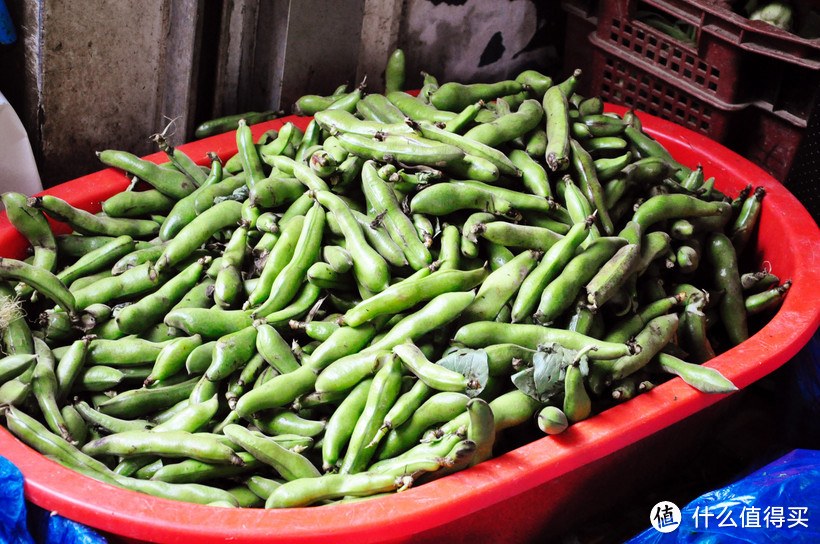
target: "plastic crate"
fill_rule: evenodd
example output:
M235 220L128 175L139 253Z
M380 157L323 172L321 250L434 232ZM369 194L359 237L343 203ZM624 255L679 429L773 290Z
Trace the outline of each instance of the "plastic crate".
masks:
M704 134L752 160L781 181L785 179L813 107L820 92L820 40L807 40L764 23L751 21L712 2L673 0L615 0L604 2L585 0L563 0L563 6L568 15L565 69L581 68L586 73L584 91L612 102L653 114ZM685 43L637 19L638 10L651 10L691 25L695 36L693 43Z

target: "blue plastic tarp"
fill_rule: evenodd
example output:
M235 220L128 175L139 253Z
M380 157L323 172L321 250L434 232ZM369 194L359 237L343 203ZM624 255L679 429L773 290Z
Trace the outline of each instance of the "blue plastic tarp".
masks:
M20 470L7 459L0 457L0 544L107 544L107 539L85 526L43 509L26 501L24 497L24 479Z
M820 543L820 451L796 449L753 473L725 487L708 492L680 509L679 517L671 515L670 509L657 508L650 514L654 525L631 540L627 544L674 544L711 542L760 544L773 543ZM674 527L676 521L680 523L674 530L660 532Z

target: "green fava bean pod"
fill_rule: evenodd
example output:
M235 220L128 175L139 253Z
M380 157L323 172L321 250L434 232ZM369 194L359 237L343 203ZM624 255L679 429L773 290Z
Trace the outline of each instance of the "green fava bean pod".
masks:
M10 312L7 323L2 335L3 343L3 352L9 355L24 354L34 355L34 341L31 334L31 329L28 325L25 315L21 312ZM0 300L13 300L15 295L14 291L8 283L4 281L0 281Z
M194 133L195 139L201 139L206 137L231 131L236 129L240 119L245 119L248 124L251 125L271 120L281 116L282 112L272 110L261 112L248 112L220 117L206 121L197 126Z
M53 309L48 309L39 316L38 321L43 337L49 345L53 345L57 342L62 342L69 341L74 338L74 331L72 328L72 323L71 318L68 313L57 307Z
M380 293L361 302L345 313L343 320L345 324L354 327L358 326L378 316L396 314L412 307L421 302L430 300L437 296L448 292L467 291L476 287L487 277L488 272L485 267L471 271L453 270L440 270L432 273L422 278L413 280L408 278L389 287Z
M544 433L552 435L561 433L568 427L569 423L566 415L558 406L545 406L538 414L537 422L538 426Z
M342 246L334 245L326 245L322 251L322 257L331 267L336 272L342 274L350 271L353 267L353 260L349 251Z
M99 272L106 267L111 266L126 255L132 253L135 249L136 243L129 235L125 235L115 238L101 247L90 252L81 257L71 265L64 268L57 273L57 277L66 285L70 285L74 281L79 278L90 274Z
M287 481L291 481L306 478L320 477L320 472L305 456L287 449L273 440L254 434L246 428L236 424L229 424L223 429L223 433L234 442L261 462L271 466Z
M304 227L305 215L296 215L282 227L282 233L266 256L257 284L248 295L246 304L248 308L260 305L269 297L273 282L282 270L293 257L296 244Z
M519 224L502 221L495 221L487 223L481 223L474 226L473 230L476 234L493 243L513 248L524 249L540 252L546 251L562 238L562 235L548 228L543 227Z
M446 391L465 392L470 385L468 379L460 373L429 361L420 348L410 341L393 347L392 351L406 368L429 387L439 391Z
M315 380L314 387L317 392L325 394L335 393L349 390L356 386L360 381L374 375L378 370L384 366L385 361L392 357L392 353L385 349L368 349L359 352L344 356L334 361L321 371Z
M327 422L321 448L322 460L322 469L327 472L337 469L343 452L349 441L358 420L365 407L373 378L367 378L358 383L344 398L335 410Z
M209 424L220 409L220 402L216 394L207 399L197 403L189 401L176 412L160 422L158 420L152 430L153 432L182 431L194 433L203 431Z
M27 372L22 375L8 381L0 385L0 403L7 407L18 406L22 406L28 400L32 389L31 384L30 374L26 377Z
M34 340L36 361L31 377L31 388L44 419L51 430L70 442L72 440L58 404L58 384L55 372L56 361L51 350L42 339L35 337Z
M533 130L526 137L524 151L535 160L545 157L548 143L547 134L544 125Z
M291 329L304 331L307 336L314 340L325 341L336 330L341 326L337 321L341 314L331 314L330 320L326 319L319 321L300 321L292 320L288 323Z
M591 400L584 384L584 377L578 364L574 362L567 368L564 383L564 390L563 411L570 423L574 423L590 417L592 411Z
M519 217L512 204L508 201L489 190L478 187L468 186L459 186L453 182L435 184L423 189L414 195L410 202L410 212L439 216L444 216L460 210L476 210L489 213L508 216L515 219Z
M53 273L45 269L37 267L19 260L8 258L0 258L0 280L18 280L24 282L51 300L70 314L76 317L78 308L75 297Z
M215 234L225 228L237 224L241 218L242 204L233 200L225 200L202 213L184 227L180 231L174 239L169 241L155 265L155 269L159 272L168 267L173 267L187 257Z
M757 187L751 195L744 200L737 216L733 222L727 233L735 247L736 253L741 254L745 248L759 219L763 198L766 192L764 187Z
M152 454L169 457L186 457L206 462L226 464L243 465L242 459L229 447L210 436L182 431L173 431L157 432L141 430L118 432L90 442L83 446L82 451L92 456L109 454L127 457L138 455Z
M261 354L255 353L251 358L233 377L225 393L225 397L231 410L235 409L238 398L248 391L266 368L271 368L264 359ZM238 413L235 418L238 420Z
M115 318L118 328L126 334L138 334L143 332L153 325L160 322L176 303L197 284L202 274L204 266L211 261L210 257L203 257L187 267L178 274L166 282L156 291L121 309L117 314Z
M258 332L258 328L252 325L219 338L214 346L212 361L204 375L207 379L215 382L225 378L249 361L256 352L256 344Z
M143 191L124 191L111 196L101 203L102 210L107 216L117 218L136 218L153 214L166 214L171 211L176 201L172 198L155 189L151 189Z
M521 170L522 174L522 182L527 189L534 194L541 197L548 198L552 196L552 192L547 172L541 164L533 158L531 154L519 149L514 149L509 151L509 157L513 164Z
M161 255L164 248L164 243L151 244L140 248L136 247L131 251L124 255L116 261L110 269L111 275L116 276L121 274L132 268L150 261L153 262ZM101 249L109 244L106 244L98 249ZM94 252L86 254L90 255Z
M187 399L198 382L198 378L192 378L178 384L158 387L133 389L117 394L99 405L98 409L105 414L116 417L137 417L168 408L184 399Z
M416 379L412 387L405 393L401 394L385 416L382 424L371 442L374 443L379 443L388 432L406 422L412 415L435 391L425 384L422 380Z
M682 304L686 296L684 293L678 293L668 297L663 297L652 302L639 309L635 315L625 320L618 323L608 331L602 339L609 342L627 342L629 338L640 332L650 320L670 312Z
M145 181L164 194L177 200L182 199L196 189L196 185L183 173L175 169L166 168L127 152L116 150L105 150L98 153L98 157L105 165L121 169L134 175Z
M388 265L384 258L369 244L365 237L364 232L350 209L342 199L329 191L319 191L311 194L316 200L333 214L346 241L346 248L352 260L354 274L359 282L371 292L377 293L386 289L389 279ZM364 163L366 169L368 163Z
M548 88L552 86L553 82L552 78L535 70L524 70L516 76L515 80L525 85L536 98L542 99L544 94Z
M461 258L460 248L461 244L461 233L456 225L447 224L442 227L440 238L439 251L437 259L441 264L439 270L451 270L460 268Z
M59 254L72 257L79 257L91 251L100 247L106 243L111 241L115 237L109 236L85 236L78 233L72 233L70 234L64 234L56 235L55 238Z
M539 411L544 407L544 403L536 400L517 389L514 389L498 396L489 402L489 406L494 416L495 428L497 433L507 428L532 420ZM440 427L437 434L449 435L457 432L459 428L469 425L469 414L465 411Z
M145 378L144 383L147 386L157 381L166 379L172 376L184 368L191 353L198 347L202 345L202 338L199 334L188 337L180 337L171 341L162 348L157 356L150 374Z
M376 445L371 442L382 423L385 416L397 398L400 392L402 379L402 366L397 357L391 356L375 375L368 391L368 395L362 412L359 416L348 443L346 452L339 469L339 474L348 474L362 472L365 468L375 453Z
M66 352L60 359L55 368L55 376L57 381L58 397L60 400L64 400L72 389L72 385L79 375L85 365L88 348L92 337L86 336L71 343L69 348Z
M274 368L281 374L286 374L295 370L300 367L290 347L275 328L269 324L256 322L254 325L257 329L257 333L255 341L256 351L261 354L265 361Z
M792 285L791 279L787 281L770 289L765 290L761 292L748 295L744 301L745 307L748 315L754 315L777 308L781 304L784 297Z
M706 393L729 393L739 390L734 384L723 376L720 372L713 368L705 366L699 364L689 363L669 354L661 352L657 356L657 361L661 369L669 373L679 376L688 384L700 391Z
M207 463L194 460L186 460L176 463L166 464L154 473L150 479L172 483L201 483L213 479L238 476L259 468L263 464L247 453L239 453L238 455L243 461L243 465L230 465Z
M213 350L216 340L212 340L210 341L201 343L201 344L193 349L188 355L185 362L185 368L188 373L192 375L198 375L203 374L210 364L212 358Z
M491 458L496 437L495 420L492 410L487 402L480 398L473 398L468 401L466 406L469 417L469 423L467 429L467 439L476 443L476 450L474 455L469 462L468 467L482 462Z
M81 287L73 291L78 308L84 309L94 304L102 303L107 304L113 301L137 296L155 289L169 278L171 272L161 274L154 268L152 262L147 262L129 269L117 276L104 275L98 279L90 281Z
M637 353L611 360L593 363L609 369L609 374L613 380L619 380L632 374L642 368L669 343L679 326L679 318L677 314L671 313L650 320L644 328L636 335L635 340L640 349Z
M195 213L194 217L204 212L215 204L217 198L226 197L230 196L234 191L239 190L245 187L247 177L243 172L234 176L227 177L221 181L202 187L194 194L192 194L194 200L193 209ZM165 222L169 222L169 229L171 224L177 223L178 227L173 227L181 229L183 221L176 222L172 222L176 216L176 214L169 213ZM166 235L169 240L174 236ZM183 198L182 202L187 202ZM162 230L160 235L162 238Z
M374 92L363 97L362 101L357 104L357 109L362 102L369 107L370 117L358 112L364 117L384 123L404 123L406 117L404 113L390 101L387 95L392 93L378 94ZM400 93L404 91L399 90L394 92Z
M639 224L643 232L648 232L650 226L662 220L695 217L709 217L720 216L731 211L730 203L705 201L699 198L683 194L665 194L654 196L643 202L634 213L632 220Z
M415 135L415 130L405 122L403 116L398 122L386 124L382 122L363 120L348 112L337 110L324 110L316 114L315 119L322 128L332 134L340 133L351 133L363 136L374 137L380 133ZM339 140L334 136L330 136L336 140L331 140L331 145L338 145L344 149Z
M705 244L705 255L712 268L712 275L715 288L724 291L719 303L719 310L721 317L721 321L732 345L737 345L749 338L748 326L743 294L738 267L737 254L730 238L721 232L711 234Z
M422 308L397 322L382 338L368 346L368 350L390 350L395 346L409 339L415 340L425 334L452 322L472 303L476 296L475 292L454 292L444 293L435 297Z
M15 354L13 355L8 355L0 359L0 383L4 383L7 381L17 377L33 366L35 363L35 356L32 354Z
M457 446L465 444L466 428L462 428L457 432L443 437L436 441L421 441L405 451L395 456L375 462L368 467L368 472L398 475L414 473L418 471L434 470L438 472L440 468L450 463L449 459L445 459ZM421 467L432 460L433 464L431 469Z
M543 253L538 251L527 250L521 252L503 266L492 272L481 284L472 303L467 307L459 318L459 322L463 324L475 321L493 320L501 309L516 293L525 279L536 266Z
M246 392L237 401L235 410L241 417L249 418L255 413L266 409L283 407L290 404L299 396L313 391L317 377L313 369L303 366L289 373L278 375Z
M403 164L428 166L434 168L442 168L458 162L464 158L465 151L454 145L433 140L426 140L414 135L388 134L372 138L353 133L338 132L335 136L345 150L364 159L383 162L398 161Z
M401 111L406 117L415 121L425 120L432 122L438 122L445 123L456 117L457 113L440 109L419 97L414 96L406 92L400 91L394 91L386 95L389 101Z
M34 258L31 264L35 267L39 267L54 272L57 261L57 242L47 219L41 210L29 206L25 194L14 192L7 192L2 194L2 202L5 207L7 216L11 225L26 238L34 250ZM18 292L23 288L19 287Z
M297 481L286 482L274 490L266 501L265 508L286 508L307 506L323 500L345 497L364 497L408 487L412 482L412 478L408 476L396 476L392 474L373 474L366 472L354 474L329 474Z
M459 112L465 107L479 100L490 101L503 96L514 94L523 91L523 84L514 80L508 80L491 83L485 83L463 84L455 82L448 82L441 85L430 94L430 103L438 109L453 112Z
M398 48L393 51L388 59L385 69L385 94L392 92L398 92L404 90L406 75L406 60L404 51Z
M247 182L249 188L251 189L266 177L261 158L253 140L251 130L244 119L239 120L236 132L236 138L238 153L243 171L247 172L248 177Z
M417 270L429 265L432 261L432 257L428 249L420 239L411 219L403 212L393 190L378 174L375 164L369 161L364 164L362 171L362 184L367 201L374 207L376 214L384 214L384 219L387 223L392 238L402 249L411 267Z
M222 310L217 308L179 307L168 312L164 319L164 323L170 327L181 330L189 335L199 334L206 339L214 339L249 326L253 323L252 318L244 310Z
M586 285L587 301L593 309L597 309L608 301L624 285L635 270L640 258L640 244L628 244L618 249L612 257L604 263Z
M135 419L121 419L107 415L94 409L86 401L78 401L73 405L76 410L87 423L103 429L108 433L117 433L132 430L145 430L151 427L151 423L147 420Z
M490 162L498 169L499 173L511 176L516 178L521 176L521 172L512 162L503 151L446 130L437 126L433 123L425 121L411 123L421 134L425 138L454 146L462 150L465 154L482 158Z
M166 139L164 134L155 134L150 137L170 160L170 165L187 176L197 188L203 184L207 179L207 175L193 159L180 149L171 146Z
M519 323L515 324L502 323L491 321L481 321L467 324L459 328L454 335L454 342L469 348L481 348L501 343L510 343L535 351L539 346L554 343L558 343L567 349L580 350L592 345L597 349L587 353L588 359L613 359L633 354L638 350L634 344L599 340L578 332L532 324Z
M703 311L707 302L707 296L703 293L694 293L689 296L686 306L681 314L678 332L678 344L687 351L690 362L700 364L714 358L716 354L707 335L706 319Z
M133 336L129 336L114 340L95 338L89 344L86 356L86 365L130 366L139 366L154 362L165 343L154 342Z
M69 431L69 435L77 445L82 445L88 441L89 428L86 422L74 407L72 404L66 404L61 407L61 414Z
M569 167L570 151L570 136L569 109L566 95L559 86L553 86L546 90L543 99L543 107L546 118L547 145L545 155L546 163L552 171L561 171Z
M417 444L427 430L435 425L451 421L462 413L467 418L466 405L471 399L466 394L457 392L438 392L429 397L411 416L406 422L390 431L386 436L377 454L377 459L381 461L398 455L408 450Z
M355 353L364 348L374 337L385 321L378 319L355 327L351 326L343 326L332 333L330 337L318 346L305 362L306 365L318 373L336 360Z
M325 210L317 201L308 212L301 232L294 248L293 257L275 278L271 286L270 295L253 313L255 317L265 317L274 312L283 308L292 301L300 286L310 265L317 261L321 250L321 244L325 222Z
M125 375L120 369L112 367L99 365L84 367L79 374L75 383L75 390L80 391L102 392L114 389L123 381Z
M104 464L82 453L69 442L61 437L53 433L41 423L21 410L10 405L5 408L6 425L11 432L22 441L43 455L49 455L57 457L61 463L68 461L98 470L108 470Z
M577 249L587 237L592 218L582 223L576 223L565 236L546 251L533 269L522 282L514 300L511 312L511 319L513 323L522 321L531 317L539 302L541 294L546 286L559 275L562 270L574 255Z
M519 137L533 129L542 121L544 111L539 100L530 99L524 101L515 113L501 116L496 121L480 124L465 133L464 137L495 147Z
M598 178L593 161L589 154L578 141L570 138L571 161L580 182L580 185L589 202L593 205L598 214L598 219L601 223L603 230L606 235L612 235L614 232L614 226L609 214L605 199L604 190Z
M241 272L247 246L249 226L245 223L241 223L234 231L222 255L222 262L214 284L214 301L223 308L229 308L235 305L242 290L242 279Z
M534 317L539 323L546 324L551 323L570 307L583 286L591 280L603 264L609 260L618 250L626 244L626 239L618 237L602 237L595 240L579 254L572 258L559 275L544 288Z
M145 238L158 234L160 224L152 220L146 219L117 218L93 214L84 210L72 206L62 199L51 195L44 195L27 199L27 206L44 210L51 217L67 224L75 231L82 234L93 235L115 236L127 235L137 238Z
M485 103L480 100L467 106L454 118L446 123L445 124L444 129L450 132L459 133L466 131L476 118L479 112L485 107Z

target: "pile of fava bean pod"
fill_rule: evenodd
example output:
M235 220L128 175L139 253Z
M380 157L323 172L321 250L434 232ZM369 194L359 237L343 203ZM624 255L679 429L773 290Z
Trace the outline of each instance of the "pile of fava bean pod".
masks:
M0 258L0 294L21 307L3 330L0 393L7 429L47 457L108 484L171 499L222 506L275 508L326 504L399 491L471 466L508 450L512 429L533 439L554 433L676 375L703 392L731 392L735 385L701 363L746 339L774 310L790 285L766 271L744 269L743 251L751 244L765 191L750 187L736 195L723 195L700 169L685 168L643 130L636 114L604 114L602 100L575 93L580 71L560 83L532 70L512 80L483 84L439 83L429 74L420 93L405 92L400 62L392 58L386 94L365 94L362 88L300 99L298 111L313 118L303 131L291 121L255 140L247 123L238 122L236 155L201 165L156 137L170 160L160 166L117 149L101 151L100 160L137 178L140 182L102 202L102 213L91 215L54 196L2 195L11 223L30 241L33 252L29 259ZM70 225L73 234L53 235L45 216Z

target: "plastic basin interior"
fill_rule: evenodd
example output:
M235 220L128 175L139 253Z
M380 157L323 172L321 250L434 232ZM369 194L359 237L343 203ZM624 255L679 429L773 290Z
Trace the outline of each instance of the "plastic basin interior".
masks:
M218 508L170 501L116 488L87 478L42 457L0 427L0 454L12 461L24 473L26 497L34 503L102 531L130 540L157 542L296 542L300 543L337 542L466 541L487 537L486 526L495 522L514 540L533 538L553 521L571 522L574 514L563 509L562 494L588 492L589 484L621 453L640 463L636 456L653 454L632 446L707 409L728 395L703 395L676 378L632 399L573 426L561 435L541 438L477 466L391 496L361 502L279 510ZM760 220L756 260L761 267L765 261L781 279L792 279L793 286L776 316L749 340L708 362L742 389L771 372L794 356L808 341L820 323L820 309L814 289L820 280L820 231L808 212L784 187L757 166L703 136L652 116L641 114L645 130L663 143L680 162L692 167L702 163L706 177L715 176L717 187L733 197L748 183L767 188ZM46 190L80 207L98 212L100 201L125 188L129 182L121 172L107 169ZM186 153L205 164L208 150L229 157L236 149L234 132L180 146ZM0 256L22 258L27 244L1 213L0 218ZM291 119L304 127L306 118L284 118L252 127L256 136ZM158 162L166 160L158 153L148 157ZM624 108L608 105L608 110L623 113ZM68 232L64 225L55 225L57 232Z

